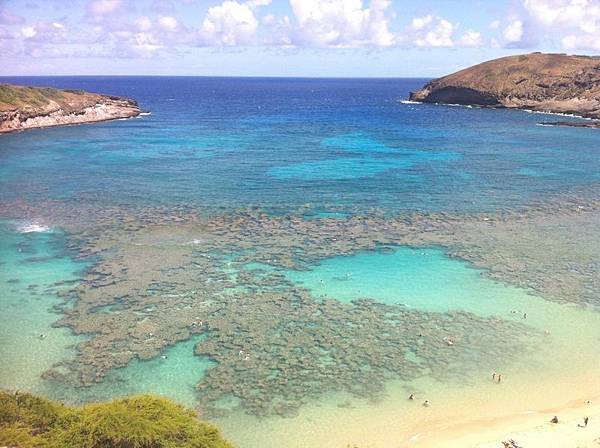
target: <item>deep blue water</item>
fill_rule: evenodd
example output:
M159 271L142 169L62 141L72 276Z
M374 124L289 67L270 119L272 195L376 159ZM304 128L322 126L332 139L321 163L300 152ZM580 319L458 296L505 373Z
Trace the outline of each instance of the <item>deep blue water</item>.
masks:
M0 137L0 198L4 200L57 198L87 200L101 204L162 203L191 203L200 206L257 206L284 211L307 203L320 210L380 207L393 210L487 210L512 207L543 196L600 180L600 132L594 130L536 126L538 122L557 118L524 112L401 103L411 90L421 87L425 79L285 79L251 78L124 77L37 77L33 78L0 78L1 82L74 88L135 98L150 115L130 120L26 131Z

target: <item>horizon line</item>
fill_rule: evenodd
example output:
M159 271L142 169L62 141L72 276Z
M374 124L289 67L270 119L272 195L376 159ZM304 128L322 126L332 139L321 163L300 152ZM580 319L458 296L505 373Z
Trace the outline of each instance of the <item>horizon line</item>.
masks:
M41 75L10 75L0 74L0 78L47 78L51 77L60 78L97 78L101 77L110 78L142 77L149 78L231 78L264 79L414 79L416 80L429 79L435 78L431 76L314 76L274 75L169 75L165 74L151 75L127 74L95 75L80 75L74 74L64 75L66 74L58 75L47 74Z

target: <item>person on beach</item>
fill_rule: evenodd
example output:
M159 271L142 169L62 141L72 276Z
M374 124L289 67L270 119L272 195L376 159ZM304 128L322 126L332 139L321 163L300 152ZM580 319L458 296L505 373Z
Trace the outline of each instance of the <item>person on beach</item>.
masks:
M551 423L556 424L559 422L558 419L557 415L556 417L555 415L550 421Z
M578 426L583 428L587 427L589 418L586 415L583 420L584 424L583 425L579 424L578 425Z
M423 404L423 406L428 407L430 404L429 400L425 400Z
M493 372L492 375L492 380L495 381L496 377L497 373L496 375L496 372Z
M496 382L501 383L502 379L502 375L500 374L498 374L498 381Z
M411 393L408 398L410 400L414 400L414 394Z

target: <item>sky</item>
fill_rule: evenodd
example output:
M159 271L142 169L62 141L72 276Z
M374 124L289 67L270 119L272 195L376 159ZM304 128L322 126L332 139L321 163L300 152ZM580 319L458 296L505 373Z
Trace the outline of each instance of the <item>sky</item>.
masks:
M152 75L384 77L437 77L492 58L535 51L592 54L600 54L600 0L254 0L0 0L0 75Z

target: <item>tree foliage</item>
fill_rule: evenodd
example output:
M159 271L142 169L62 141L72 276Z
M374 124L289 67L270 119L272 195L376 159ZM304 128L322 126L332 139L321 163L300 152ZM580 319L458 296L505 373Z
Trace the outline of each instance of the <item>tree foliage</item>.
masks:
M73 408L33 395L0 391L0 446L27 448L231 448L233 447L223 439L217 428L197 419L196 413L164 398L147 395L135 396Z

